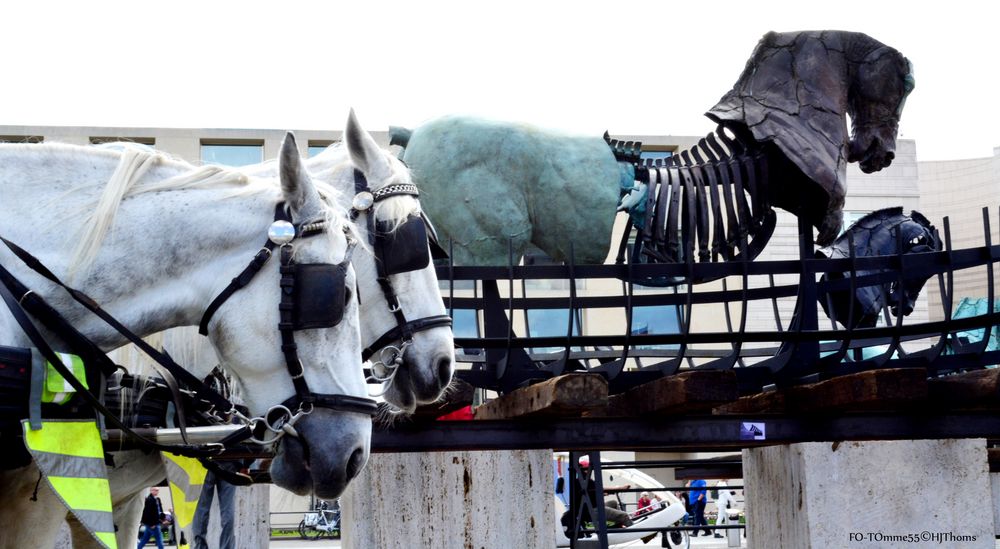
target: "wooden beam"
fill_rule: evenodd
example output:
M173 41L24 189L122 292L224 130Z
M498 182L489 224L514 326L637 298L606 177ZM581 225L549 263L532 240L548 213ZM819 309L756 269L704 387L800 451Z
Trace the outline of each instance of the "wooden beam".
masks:
M925 402L928 396L927 373L924 368L904 368L900 369L878 369L837 377L814 384L791 388L793 405L797 411L855 411L894 410L921 402Z
M608 385L603 376L577 373L560 376L516 390L486 403L475 410L475 419L507 419L530 416L578 416L587 411L606 407L608 399Z
M734 401L717 407L712 410L713 415L769 414L784 414L788 408L788 392L784 390L770 390L759 393L742 397Z
M781 413L806 412L840 412L896 410L927 403L928 393L927 371L922 368L900 368L871 370L837 377L817 383L786 388L744 397L729 405L719 407L714 410L715 414Z
M723 403L735 400L738 396L736 373L731 370L694 370L659 379L638 386L610 399L607 415L612 416L641 416L649 414L673 414L708 410Z
M951 409L995 409L1000 407L1000 369L987 369L940 377L929 380L929 392L933 405Z

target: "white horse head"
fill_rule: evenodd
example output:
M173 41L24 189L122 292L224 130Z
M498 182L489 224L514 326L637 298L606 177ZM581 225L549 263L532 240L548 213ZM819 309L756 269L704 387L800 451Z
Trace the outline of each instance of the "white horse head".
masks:
M346 146L335 145L305 162L315 181L333 186L344 207L351 207L355 187L354 168L363 173L371 190L376 191L392 184L412 184L408 168L388 151L381 149L367 131L363 130L352 110L348 120L344 139ZM383 387L385 399L401 410L411 413L416 405L436 401L450 383L454 366L454 343L451 327L439 326L415 333L403 352L401 365ZM355 254L353 263L358 276L358 291L362 307L360 312L361 338L364 347L369 348L398 324L379 282L375 256L370 249ZM400 312L410 321L446 315L433 262L422 268L388 276L388 281L398 300ZM401 195L387 198L375 204L376 219L397 226L421 210L419 202L413 196ZM365 218L358 218L356 228L362 242L369 242L368 228ZM379 359L385 347L401 348L402 343L399 339L385 342L388 346L374 350L373 360ZM244 168L249 173L265 174L272 169L270 164Z
M404 411L412 412L417 404L436 401L450 383L454 366L454 346L453 335L450 325L413 333L411 342L404 347L402 341L396 340L389 343L397 348L403 348L400 367L386 383L385 396L388 401ZM370 134L361 127L352 110L345 131L345 140L352 162L365 176L373 193L390 184L412 184L408 168L393 155L377 146ZM399 308L407 320L446 315L433 262L429 262L426 266L418 269L389 275L389 282L398 298ZM373 341L397 326L398 321L384 295L378 288L377 270L374 262L358 261L359 286L365 305L365 314L360 318L363 342ZM374 214L377 221L386 221L395 229L410 216L420 212L419 202L412 196L400 195L387 198L376 205Z
M293 240L295 263L341 264L349 250L348 235L352 230L342 207L322 198L303 167L292 137L283 142L278 180L247 179L245 175L214 167L200 168L135 151L116 152L58 145L38 145L0 148L0 233L37 255L52 271L65 277L71 270L66 237L95 224L93 219L81 219L78 212L96 210L95 217L109 217L106 236L75 273L73 282L141 336L178 326L198 324L206 307L251 260L264 242L279 202L284 202L293 221L326 223L323 235ZM296 394L278 330L280 293L278 257L270 259L248 285L227 298L208 323L208 335L222 364L241 385L244 400L253 414L260 415ZM337 497L368 460L371 428L370 416L318 407L295 423L299 438L285 437L271 468L275 483L298 493L313 492L324 498ZM296 331L294 338L305 381L312 393L365 396L353 268L347 265L345 315L336 326ZM63 313L71 323L105 349L121 346L125 340L3 250L0 260L30 287ZM0 343L28 345L5 314L0 314ZM124 159L147 155L123 169ZM200 378L208 371L191 371Z

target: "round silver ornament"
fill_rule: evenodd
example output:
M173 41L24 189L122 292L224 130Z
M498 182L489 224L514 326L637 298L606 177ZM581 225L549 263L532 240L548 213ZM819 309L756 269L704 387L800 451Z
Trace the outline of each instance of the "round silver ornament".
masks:
M355 210L362 211L368 210L374 203L374 198L371 192L363 191L355 195L352 202L352 206Z
M295 237L295 227L290 223L283 220L279 220L272 223L268 230L268 236L269 240L278 245L283 245L292 241Z

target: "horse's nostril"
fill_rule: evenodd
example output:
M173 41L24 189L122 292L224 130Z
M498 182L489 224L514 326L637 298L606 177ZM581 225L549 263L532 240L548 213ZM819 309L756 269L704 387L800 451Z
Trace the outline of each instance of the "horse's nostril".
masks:
M364 450L358 447L352 454L346 466L346 477L348 480L352 479L358 475L364 466L365 462Z
M442 386L446 385L450 382L452 374L452 361L450 357L443 357L438 360L437 366L438 372L438 378L442 385Z
M892 162L890 161L894 160L894 156L895 156L893 151L888 151L885 156L886 161Z

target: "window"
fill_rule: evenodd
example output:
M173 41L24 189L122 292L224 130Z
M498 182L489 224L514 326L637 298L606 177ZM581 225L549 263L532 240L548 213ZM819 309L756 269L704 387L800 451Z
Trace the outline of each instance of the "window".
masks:
M258 141L201 141L201 159L204 164L211 164L236 167L257 164L263 162L263 143Z
M569 309L528 309L526 313L526 329L529 337L566 337L569 322ZM572 328L572 335L577 336L581 334L581 324L580 313L576 310ZM549 353L564 350L566 347L541 347L530 349L534 353Z
M335 143L335 141L325 140L308 140L307 156L310 158L315 156L323 152L326 148Z
M640 153L640 161L644 164L660 162L661 163L666 159L673 155L673 149L668 149L664 147L650 146L648 148L644 148Z
M98 137L90 137L90 143L93 145L98 145L110 143L134 143L151 147L155 147L155 138L147 137L125 137L102 136Z
M463 338L475 338L479 337L479 331L478 314L476 310L472 309L453 309L453 331L454 337Z
M655 305L653 306L637 306L632 308L632 316L631 335L662 334L675 334L680 333L680 317L678 305ZM635 345L635 349L677 349L677 345L667 344L665 345ZM651 288L635 284L634 288L636 292L643 290L654 290L662 292L664 288Z
M42 143L45 139L41 136L28 136L6 135L0 135L0 143L34 143L32 144Z

